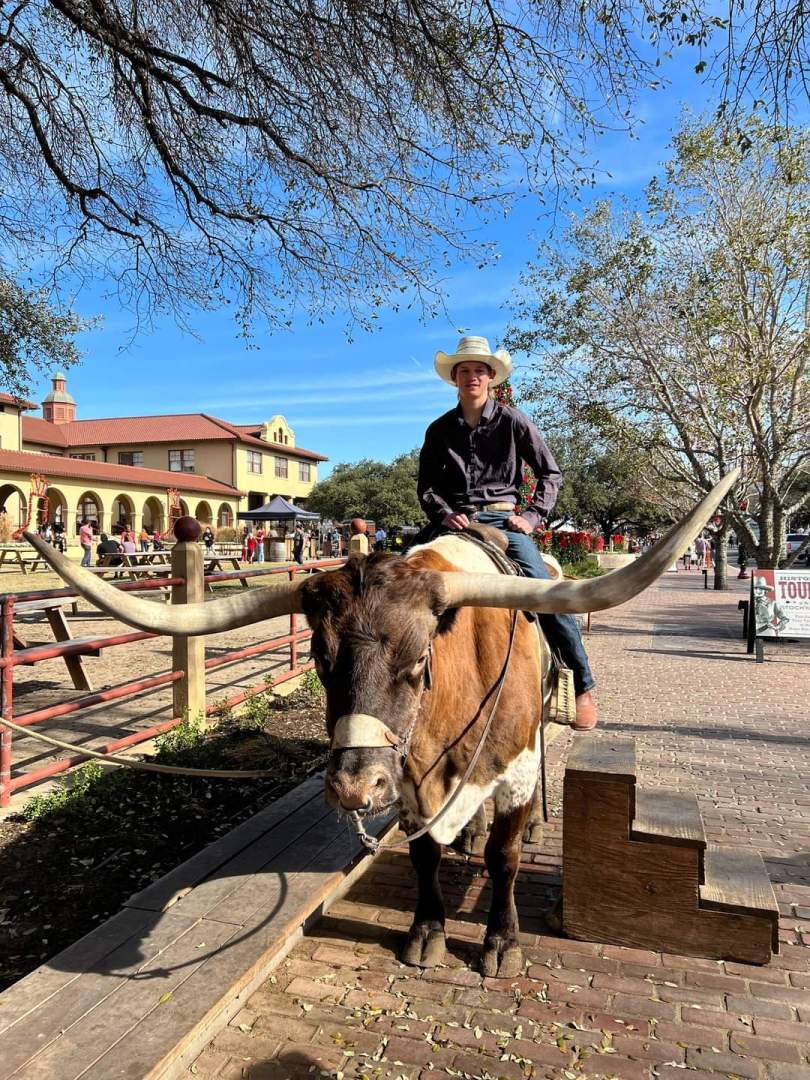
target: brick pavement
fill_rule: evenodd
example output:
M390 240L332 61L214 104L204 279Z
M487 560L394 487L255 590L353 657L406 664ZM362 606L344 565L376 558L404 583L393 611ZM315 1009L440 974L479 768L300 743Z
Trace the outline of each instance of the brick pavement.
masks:
M736 603L745 585L735 582L731 593L704 592L699 574L670 575L629 605L597 616L588 646L600 683L601 729L636 737L642 782L678 788L698 794L709 841L756 848L765 858L781 908L781 954L763 968L567 940L548 934L541 914L560 891L560 782L571 733L553 744L552 818L541 843L527 848L517 887L527 965L523 977L512 980L483 979L474 968L489 891L479 860L445 859L443 877L449 915L449 966L423 973L403 967L395 958L402 931L409 924L415 893L406 854L386 853L343 901L337 902L191 1067L197 1076L259 1080L313 1075L424 1080L435 1075L489 1078L615 1077L632 1080L738 1077L754 1080L809 1080L810 1071L810 738L807 722L810 675L810 645L772 648L763 667L745 655Z

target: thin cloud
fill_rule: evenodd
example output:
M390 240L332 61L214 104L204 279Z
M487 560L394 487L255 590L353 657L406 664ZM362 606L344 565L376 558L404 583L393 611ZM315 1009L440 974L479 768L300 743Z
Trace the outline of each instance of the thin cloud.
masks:
M316 388L303 393L293 393L281 391L270 397L261 397L255 396L244 399L224 399L220 397L204 399L212 403L210 409L222 411L226 408L234 410L243 409L250 409L254 411L262 409L285 410L298 405L316 406L321 405L326 409L330 409L339 404L356 404L380 401L389 401L395 392L396 398L427 397L435 390L434 396L441 394L442 389L435 374L431 373L431 381L435 386L425 386L423 382L416 386L393 384L383 387L356 390L351 384L329 390L329 400L324 400L322 395L323 385L319 382Z
M379 372L355 373L348 371L340 378L325 378L309 376L298 380L273 380L273 400L277 400L292 393L307 393L311 396L326 391L354 390L372 388L397 387L415 382L431 383L436 377L432 371L415 371L410 367L406 369L397 369ZM259 402L272 400L266 396L266 382L263 376L260 391L262 397L257 397L258 387L253 383L242 383L236 384L231 380L222 385L231 390L242 391L251 395L247 398L230 398L217 396L219 407L241 404L255 404Z
M290 416L291 426L295 429L310 427L322 427L386 426L418 424L423 425L436 417L435 410L430 410L418 413L387 415L377 414L345 416L313 417L306 417Z

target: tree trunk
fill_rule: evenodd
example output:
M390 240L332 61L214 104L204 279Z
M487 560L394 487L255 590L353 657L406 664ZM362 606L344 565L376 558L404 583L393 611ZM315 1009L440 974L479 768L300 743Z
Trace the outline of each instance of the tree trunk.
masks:
M773 562L772 564L775 568L779 566L786 548L786 524L783 509L781 503L775 503L773 514L773 531L774 545Z
M727 591L729 587L728 582L728 548L729 526L725 522L715 536L714 563L714 591Z
M773 556L776 549L774 542L774 523L773 519L774 507L772 493L763 490L757 517L760 532L758 548L756 553L757 567L763 569L774 568Z

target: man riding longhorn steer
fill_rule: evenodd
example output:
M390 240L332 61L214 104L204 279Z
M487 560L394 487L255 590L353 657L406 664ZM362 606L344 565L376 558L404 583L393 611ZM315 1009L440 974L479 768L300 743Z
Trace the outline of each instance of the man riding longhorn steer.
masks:
M444 960L445 918L438 873L443 847L476 815L487 798L494 797L494 818L484 854L493 886L481 965L486 975L515 976L522 967L514 889L523 830L531 812L538 771L539 727L550 667L549 649L521 611L561 614L601 610L627 601L662 575L704 525L737 477L732 473L659 544L633 564L600 578L582 581L544 581L498 574L484 551L451 533L402 557L383 553L353 558L337 570L202 603L169 607L140 599L88 574L32 533L25 537L78 593L116 618L146 631L187 636L213 634L292 612L305 612L313 631L312 649L327 696L326 725L332 742L326 780L328 800L343 812L374 814L399 804L403 824L412 837L411 856L418 879L419 898L402 957L408 962L430 967Z
M503 530L507 539L507 554L528 577L546 579L550 576L538 549L529 535L551 513L562 475L535 425L519 409L495 403L489 389L507 379L512 370L510 354L501 348L492 354L486 337L461 337L455 354L436 353L434 364L438 375L458 389L458 405L428 426L420 457L418 493L423 508L433 526L462 531L473 521ZM577 624L571 615L542 615L539 622L551 648L573 673L576 701L575 730L590 730L598 723L592 692L595 684ZM519 514L515 512L524 462L533 469L537 483L530 505Z

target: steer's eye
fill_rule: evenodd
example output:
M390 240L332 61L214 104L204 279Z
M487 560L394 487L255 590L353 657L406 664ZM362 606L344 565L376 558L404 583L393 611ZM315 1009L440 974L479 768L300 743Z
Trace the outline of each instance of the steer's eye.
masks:
M428 656L427 650L417 661L415 665L407 672L407 677L412 680L416 680L422 676Z
M331 670L331 665L321 656L313 654L312 656L317 674L322 681L328 676Z

